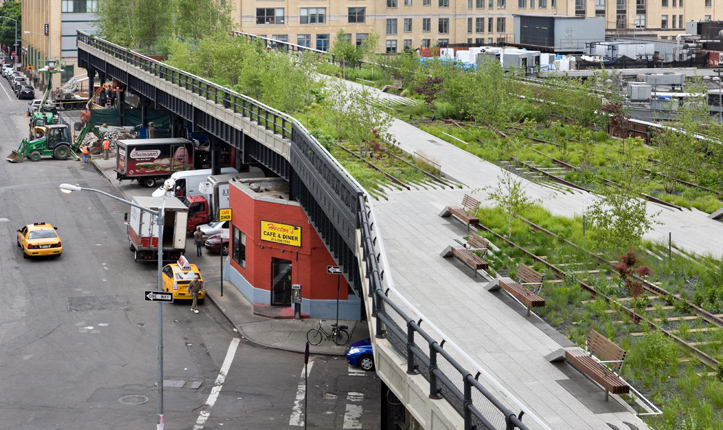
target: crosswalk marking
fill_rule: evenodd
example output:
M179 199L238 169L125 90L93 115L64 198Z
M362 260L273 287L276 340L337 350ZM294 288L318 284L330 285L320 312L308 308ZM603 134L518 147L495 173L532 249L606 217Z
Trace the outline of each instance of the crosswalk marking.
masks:
M351 376L365 376L366 374L366 372L360 369L353 367L349 363L348 368L348 375Z
M303 411L302 407L306 392L306 383L307 369L308 368L308 373L310 374L314 362L312 358L307 365L302 369L298 386L297 393L289 423L290 426L303 426L305 417L302 420Z
M362 425L360 419L363 412L363 407L358 404L346 403L346 411L344 416L343 429L362 429ZM347 396L347 401L358 403L362 402L364 398L363 393L349 392Z

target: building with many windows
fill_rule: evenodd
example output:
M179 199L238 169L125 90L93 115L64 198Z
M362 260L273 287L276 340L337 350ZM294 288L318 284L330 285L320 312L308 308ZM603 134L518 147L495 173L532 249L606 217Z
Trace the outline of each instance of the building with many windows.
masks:
M472 44L509 43L513 41L514 16L519 14L530 15L605 18L606 36L623 37L653 37L663 39L674 39L677 34L685 33L685 22L723 19L723 3L710 0L341 0L334 1L303 0L235 0L234 16L242 31L249 33L320 49L329 49L336 32L342 28L356 44L361 44L372 30L381 35L380 46L388 52L399 51L405 47L419 48L433 45L468 43Z
M76 30L94 31L95 11L97 7L97 0L22 0L22 46L21 59L24 66L32 65L35 70L44 67L50 49L50 57L61 60L65 63L65 72L52 78L54 87L60 86L77 73L77 63ZM44 79L44 75L40 73L40 80ZM81 68L78 73L85 73Z

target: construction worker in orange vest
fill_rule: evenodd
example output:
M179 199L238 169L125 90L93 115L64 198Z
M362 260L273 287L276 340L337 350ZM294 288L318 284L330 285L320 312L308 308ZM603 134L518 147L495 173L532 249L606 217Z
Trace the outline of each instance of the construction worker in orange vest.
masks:
M103 148L104 160L108 160L109 156L109 152L110 144L109 140L105 139L103 143Z
M83 145L81 148L81 149L83 156L83 162L87 164L90 158L90 153L89 146L87 145Z

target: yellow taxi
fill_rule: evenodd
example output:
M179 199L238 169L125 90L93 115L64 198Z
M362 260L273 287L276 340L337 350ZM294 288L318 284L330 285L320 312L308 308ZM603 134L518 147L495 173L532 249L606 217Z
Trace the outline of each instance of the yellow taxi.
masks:
M195 264L190 264L185 256L181 256L177 263L165 265L162 271L163 287L164 291L173 293L174 300L183 299L192 299L192 295L188 292L187 288L191 281L195 278L195 274L199 275L202 282L203 280L201 273ZM202 303L205 296L205 288L199 292L198 299L199 303Z
M17 231L17 244L23 251L23 258L38 256L50 256L54 255L58 256L62 254L62 247L61 240L57 233L55 228L48 223L42 222L27 225Z

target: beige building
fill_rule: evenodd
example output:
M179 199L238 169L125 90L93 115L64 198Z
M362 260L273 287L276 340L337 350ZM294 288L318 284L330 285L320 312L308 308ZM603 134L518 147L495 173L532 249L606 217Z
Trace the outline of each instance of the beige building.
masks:
M57 87L63 84L76 74L84 74L85 70L77 69L76 29L91 31L95 20L94 12L97 6L97 0L22 0L22 43L21 58L23 66L32 65L35 71L45 66L49 50L51 57L65 64L64 72L53 76L53 86ZM39 74L41 82L45 74Z
M606 35L620 37L653 37L668 39L684 32L685 22L690 21L723 19L723 0L332 0L330 0L235 0L234 18L244 32L325 50L331 45L337 31L342 27L358 45L372 30L381 35L380 48L387 51L401 51L406 45L413 48L446 43L465 43L484 44L513 41L513 18L514 14L598 17L605 18Z

